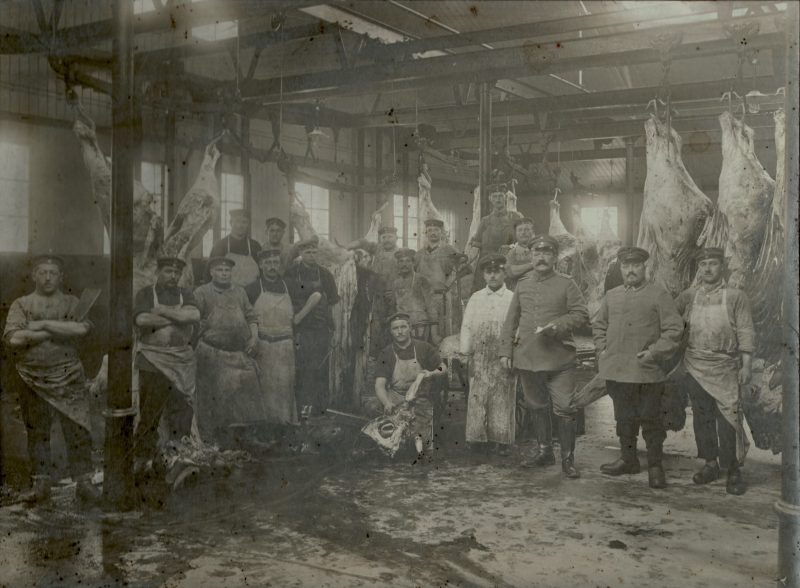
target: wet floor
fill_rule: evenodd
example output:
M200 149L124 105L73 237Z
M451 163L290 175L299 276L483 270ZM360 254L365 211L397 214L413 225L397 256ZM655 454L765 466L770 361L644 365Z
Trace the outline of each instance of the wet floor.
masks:
M779 492L778 458L755 449L746 468L749 492L740 498L725 494L723 480L700 488L690 482L696 466L690 426L668 438L666 465L669 489L650 490L645 473L615 479L599 475L598 465L616 457L609 401L605 397L587 410L587 434L579 440L577 454L583 477L578 480L563 479L557 466L534 471L518 467L519 456L470 455L452 442L427 463L343 460L327 455L306 455L251 463L224 479L206 480L173 496L165 509L115 519L75 510L69 484L57 488L49 505L32 509L12 505L0 509L0 584L10 586L355 586L645 586L653 587L774 586L777 528L772 506Z

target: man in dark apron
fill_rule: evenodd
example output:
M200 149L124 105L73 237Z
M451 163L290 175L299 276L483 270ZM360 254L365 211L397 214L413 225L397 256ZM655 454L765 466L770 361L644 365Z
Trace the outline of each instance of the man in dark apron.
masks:
M242 208L229 211L230 227L230 233L213 245L209 258L226 257L232 260L235 264L232 276L232 282L241 287L245 287L257 279L259 272L257 261L257 256L262 246L255 240L249 237L251 221L250 213Z
M289 269L285 274L298 284L303 306L314 293L320 293L320 299L310 312L296 323L295 336L296 349L297 383L296 389L298 404L304 414L321 414L327 407L329 400L329 361L333 322L331 307L340 300L333 275L317 263L318 244L319 240L316 236L297 244L296 250L302 258L300 262Z
M159 421L166 410L172 441L192 435L194 414L196 366L195 355L190 344L194 327L201 318L191 290L178 288L178 281L186 264L183 260L171 257L161 257L157 261L158 273L156 285L143 287L135 296L133 313L138 336L135 357L135 366L139 371L139 420L134 436L134 470L137 475L145 473L151 466L157 450Z
M59 256L46 255L35 257L32 261L35 291L14 301L9 310L2 339L10 348L23 385L19 392L22 415L27 429L27 445L33 473L33 483L31 491L23 495L23 500L30 503L42 502L50 495L50 423L54 417L59 419L67 447L67 456L72 477L76 480L76 497L83 502L96 502L99 498L99 492L91 483L92 474L89 400L83 368L75 345L76 340L87 335L93 326L84 316L75 316L79 303L78 299L61 290L64 262Z
M195 289L194 297L201 316L199 340L196 347L197 371L197 399L196 414L199 431L203 440L216 443L224 448L233 447L244 440L236 438L234 432L239 426L263 423L267 418L265 405L262 398L257 368L254 358L258 341L258 323L257 316L244 290L230 281L235 262L225 257L210 258L208 263L212 281Z
M262 399L266 405L266 421L274 425L296 424L298 420L295 393L296 365L296 351L294 341L295 326L318 304L322 297L318 291L307 297L303 296L297 283L288 276L281 276L281 248L268 248L259 253L261 277L245 289L252 305L257 319L258 344L256 350L256 360L259 368Z
M705 465L692 477L695 484L707 484L720 477L720 466L727 471L726 492L739 496L747 490L740 470L750 445L742 422L741 387L750 383L752 355L755 349L755 335L749 302L744 292L728 285L723 277L725 266L723 249L706 247L697 254L699 283L680 294L676 300L676 307L683 316L688 328L688 343L683 360L685 383L692 400L694 430L699 457L705 460Z

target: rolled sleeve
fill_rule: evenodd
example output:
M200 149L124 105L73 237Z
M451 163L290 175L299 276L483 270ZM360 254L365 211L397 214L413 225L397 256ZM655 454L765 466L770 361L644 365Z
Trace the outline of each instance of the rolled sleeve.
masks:
M16 299L10 306L7 316L3 334L3 341L7 342L15 332L25 329L28 323L26 315L22 305L19 299Z

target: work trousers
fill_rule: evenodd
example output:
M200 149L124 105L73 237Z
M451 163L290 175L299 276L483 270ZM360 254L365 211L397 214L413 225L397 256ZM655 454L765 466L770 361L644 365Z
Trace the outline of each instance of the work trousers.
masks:
M320 414L326 409L329 403L329 376L330 332L326 329L308 329L298 331L296 338L296 352L295 356L296 368L296 398L299 408L309 405L313 407L313 414Z
M166 414L170 439L179 441L182 437L191 435L193 415L193 407L165 376L158 372L145 370L141 370L139 374L139 421L134 436L134 454L136 458L150 459L155 456L158 443L158 430L162 415Z
M539 371L519 370L519 374L526 405L532 410L549 410L549 400L552 400L553 412L557 417L574 418L577 411L574 400L575 394L575 370L573 366L559 371Z
M698 457L707 460L719 459L720 466L726 469L732 465L737 464L736 453L736 430L725 418L720 411L716 400L688 373L685 382L692 404L694 433L698 451Z
M59 419L66 446L67 458L71 475L74 479L92 471L91 452L92 446L91 433L58 411L27 386L22 385L19 393L22 415L27 434L27 447L33 475L49 475L51 466L50 438L51 422L54 417Z
M629 444L635 453L635 447L640 427L647 447L648 462L649 466L656 466L661 464L663 443L666 438L666 430L662 421L662 401L665 389L663 382L651 383L630 383L607 380L606 385L613 402L616 425L616 431L625 450L625 444Z

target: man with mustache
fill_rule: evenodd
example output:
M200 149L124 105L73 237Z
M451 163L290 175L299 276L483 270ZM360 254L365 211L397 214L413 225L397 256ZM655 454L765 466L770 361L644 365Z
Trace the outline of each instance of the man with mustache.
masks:
M752 354L755 349L755 336L749 301L741 290L728 286L724 277L725 263L723 250L719 248L704 248L697 255L699 283L680 294L676 300L677 309L684 317L689 335L683 362L686 372L685 383L690 393L693 411L693 425L699 457L705 460L705 465L692 477L695 484L707 484L720 477L720 468L727 470L726 492L739 496L747 490L740 470L749 446L743 427L740 389L750 382Z
M415 268L418 274L426 278L432 289L432 296L429 304L432 315L431 320L439 322L434 326L432 338L434 342L457 331L461 323L461 301L457 299L454 290L449 289L452 275L455 270L459 254L457 250L451 245L442 241L444 234L444 222L438 219L427 219L424 224L427 244L416 253Z
M397 229L392 226L382 226L378 231L379 245L374 257L371 267L372 270L382 276L386 284L390 286L396 277L397 271L397 261L394 254L398 251L397 242Z
M427 279L414 270L415 250L404 248L397 251L395 255L397 262L397 275L392 284L393 300L396 312L408 314L412 333L420 333L424 328L426 324L430 324L432 320L432 314L429 304L429 298L431 294L431 287Z
M527 406L533 413L539 447L537 453L523 465L534 467L554 464L549 406L552 400L554 414L559 418L559 436L563 473L570 478L579 478L579 473L574 463L577 409L574 401L576 348L572 335L572 331L588 321L588 313L583 296L573 280L554 271L558 255L558 242L548 234L534 238L532 247L533 271L528 279L518 282L503 327L499 348L501 365L506 369L516 368L519 374Z
M665 488L666 482L662 461L662 447L667 434L661 418L664 386L667 376L664 365L677 351L682 338L683 322L670 295L662 286L646 281L645 263L649 256L649 252L637 247L620 248L618 255L624 284L608 291L602 302L592 327L599 366L599 375L606 380L607 389L613 401L617 434L620 440L621 458L600 467L602 473L613 476L638 473L640 469L636 448L640 426L647 448L649 486L653 488Z

